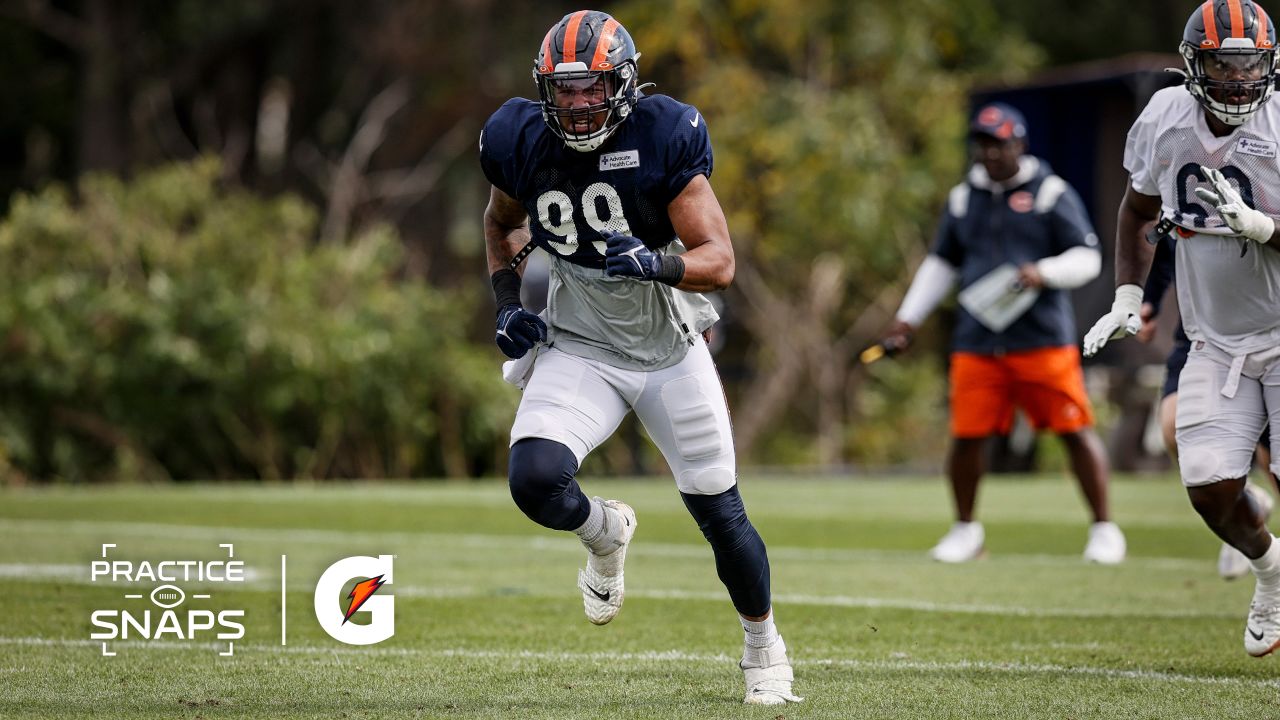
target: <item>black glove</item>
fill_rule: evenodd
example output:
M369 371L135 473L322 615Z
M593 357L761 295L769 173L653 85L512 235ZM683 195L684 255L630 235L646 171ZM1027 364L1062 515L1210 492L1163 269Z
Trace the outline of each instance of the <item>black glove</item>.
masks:
M684 261L679 256L658 254L648 249L640 239L606 230L600 233L606 242L606 274L613 277L628 277L644 280L661 282L674 286L679 284L684 274Z
M607 245L606 256L606 273L611 276L631 277L651 281L660 271L660 257L649 249L638 239L630 236L617 234L607 230L600 232Z
M518 359L522 357L539 342L545 342L547 337L547 326L538 315L527 311L517 304L509 304L499 308L497 316L496 343L502 352L511 359Z

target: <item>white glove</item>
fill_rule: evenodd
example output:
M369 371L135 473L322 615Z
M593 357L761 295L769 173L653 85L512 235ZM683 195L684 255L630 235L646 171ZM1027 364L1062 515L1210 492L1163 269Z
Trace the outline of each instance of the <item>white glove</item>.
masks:
M1117 288L1111 311L1099 319L1085 336L1083 344L1083 353L1085 357L1092 357L1112 339L1120 339L1137 334L1142 325L1140 314L1143 292L1142 288L1133 284L1126 284Z
M1210 183L1213 189L1195 188L1196 196L1213 205L1227 224L1236 234L1260 243L1266 243L1270 240L1275 229L1274 220L1265 214L1249 207L1243 200L1238 191L1232 187L1223 174L1217 169L1201 166L1201 171Z

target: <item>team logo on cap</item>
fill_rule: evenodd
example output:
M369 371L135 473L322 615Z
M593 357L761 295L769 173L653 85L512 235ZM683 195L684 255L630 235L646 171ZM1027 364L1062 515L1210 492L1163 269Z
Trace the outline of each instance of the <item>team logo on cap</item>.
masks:
M1003 114L999 108L994 106L990 106L983 109L978 116L978 120L982 125L991 126L999 124L1003 118Z

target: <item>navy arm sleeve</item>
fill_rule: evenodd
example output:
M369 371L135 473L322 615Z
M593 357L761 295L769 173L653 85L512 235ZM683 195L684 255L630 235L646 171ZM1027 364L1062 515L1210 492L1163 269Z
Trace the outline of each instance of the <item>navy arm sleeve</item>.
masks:
M1162 303L1167 290L1173 282L1175 274L1175 241L1172 237L1166 236L1161 239L1156 248L1150 272L1144 288L1143 302L1153 305L1155 314L1159 314Z

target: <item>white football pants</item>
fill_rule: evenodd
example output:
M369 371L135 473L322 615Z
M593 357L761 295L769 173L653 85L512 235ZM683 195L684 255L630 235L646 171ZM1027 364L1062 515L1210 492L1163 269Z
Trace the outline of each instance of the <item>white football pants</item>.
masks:
M627 413L633 409L672 470L680 492L713 496L731 488L736 483L736 466L730 420L724 393L709 351L701 337L696 337L695 344L679 364L657 371L626 370L552 349L545 349L538 355L511 430L511 445L521 439L533 437L558 441L571 449L580 464L587 455L614 433Z
M1280 475L1280 348L1270 349L1235 358L1206 341L1193 341L1187 361L1179 377L1176 422L1176 434L1183 485L1190 487L1210 484L1222 480L1246 477L1251 466L1254 449L1265 426L1270 422L1271 472Z

